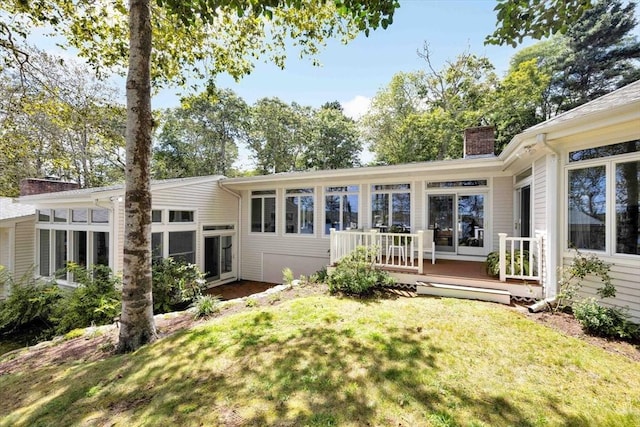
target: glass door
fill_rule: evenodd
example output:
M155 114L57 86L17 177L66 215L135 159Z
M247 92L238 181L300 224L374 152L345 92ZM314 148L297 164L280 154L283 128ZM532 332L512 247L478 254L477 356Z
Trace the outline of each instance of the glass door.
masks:
M458 253L463 254L484 254L485 238L485 222L484 207L485 197L481 194L476 194L472 195L457 195L457 233Z
M428 228L434 230L435 247L437 251L455 252L454 242L455 242L454 212L455 194L443 194L441 195L428 195L428 209L429 215Z
M215 281L225 279L233 276L233 235L214 235L214 236L204 236L204 267L205 277L207 281Z

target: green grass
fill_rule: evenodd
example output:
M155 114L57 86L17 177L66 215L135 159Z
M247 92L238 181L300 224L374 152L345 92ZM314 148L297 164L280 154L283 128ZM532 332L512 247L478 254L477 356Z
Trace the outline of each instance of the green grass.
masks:
M0 376L0 425L27 426L74 425L179 425L394 426L640 426L640 365L545 328L502 306L478 302L423 298L371 301L359 301L321 296L288 301L277 306L254 308L242 313L214 320L204 326L174 335L129 355L112 357L99 362L66 364Z

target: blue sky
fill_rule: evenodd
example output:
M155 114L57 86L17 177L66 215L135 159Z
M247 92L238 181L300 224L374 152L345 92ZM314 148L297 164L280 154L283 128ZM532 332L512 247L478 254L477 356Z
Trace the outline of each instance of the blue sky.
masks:
M250 104L263 97L278 97L287 102L294 101L303 105L319 106L328 101L338 100L357 116L366 105L366 101L374 96L378 90L387 85L395 73L402 71L412 71L424 68L424 62L415 52L428 42L433 55L434 63L439 69L447 59L453 59L468 48L473 53L488 56L500 75L507 70L510 57L518 50L507 46L484 46L484 38L494 30L496 18L493 9L497 2L486 0L455 0L445 1L423 0L400 0L401 7L395 12L393 24L385 30L380 29L373 32L366 38L363 33L346 46L335 40L330 41L318 58L322 67L313 66L309 58L299 59L296 53L290 56L284 71L271 64L258 63L254 71L237 83L227 76L219 76L218 86L232 89ZM179 101L174 88L162 92L153 99L154 108L177 106Z

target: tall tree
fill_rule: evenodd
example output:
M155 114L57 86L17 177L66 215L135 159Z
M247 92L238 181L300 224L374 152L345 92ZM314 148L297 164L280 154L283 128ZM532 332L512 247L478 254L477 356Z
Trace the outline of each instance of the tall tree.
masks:
M0 120L3 136L0 142L0 149L3 155L0 161L0 194L17 195L20 178L41 177L53 175L74 180L84 187L104 185L123 178L124 167L124 108L116 102L117 91L107 84L96 80L92 72L85 65L29 49L30 62L24 66L21 75L8 68L0 72L2 92L4 96L0 100Z
M191 71L198 77L213 77L222 71L238 78L251 71L253 58L265 54L278 65L283 66L285 57L284 53L291 35L302 54L315 55L325 38L337 36L349 41L360 31L368 33L371 28L385 27L391 23L397 0L373 0L365 2L354 0L229 0L209 1L161 0L129 0L128 7L121 1L60 0L30 3L20 0L12 0L3 3L2 8L10 16L26 17L34 24L49 24L97 68L98 72L127 65L127 112L125 189L125 239L123 281L123 300L118 350L122 352L133 350L156 337L152 311L150 223L151 219L150 168L152 135L154 123L150 105L152 80L157 88L164 82L185 83ZM15 52L14 45L7 47L11 53Z
M362 146L357 126L353 120L345 116L339 103L325 103L322 108L314 111L311 118L312 132L310 140L306 144L302 157L303 169L318 169L322 170L354 167L359 165L359 156Z
M232 170L232 166L238 155L238 143L245 143L247 131L249 108L245 102L232 91L213 88L196 96L191 96L183 99L181 107L168 110L160 120L161 126L154 152L154 175L156 179L223 174L228 176Z
M632 2L625 4L619 0L600 0L575 23L569 27L565 37L568 49L568 53L558 67L552 83L555 88L554 99L560 111L566 111L603 95L640 78L640 40L631 33L638 23L635 14L636 3Z

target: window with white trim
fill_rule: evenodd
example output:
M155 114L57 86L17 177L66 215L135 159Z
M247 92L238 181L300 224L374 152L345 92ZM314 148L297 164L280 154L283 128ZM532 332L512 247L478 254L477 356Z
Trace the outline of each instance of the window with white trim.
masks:
M299 188L297 189L287 189L285 200L285 212L286 216L285 231L288 234L313 234L314 230L314 188Z
M372 195L371 201L372 226L380 229L384 231L392 226L404 230L409 230L411 222L411 201L410 184L386 184L382 185L372 185L371 189Z
M328 235L331 228L338 230L353 229L357 229L359 221L359 186L355 185L349 186L334 186L325 188L325 228L324 233Z
M264 233L275 233L276 229L276 194L275 190L251 191L251 211L250 215L251 219L251 232Z
M640 140L636 140L570 152L566 175L567 181L567 209L566 213L567 233L567 247L602 252L610 254L640 255Z

